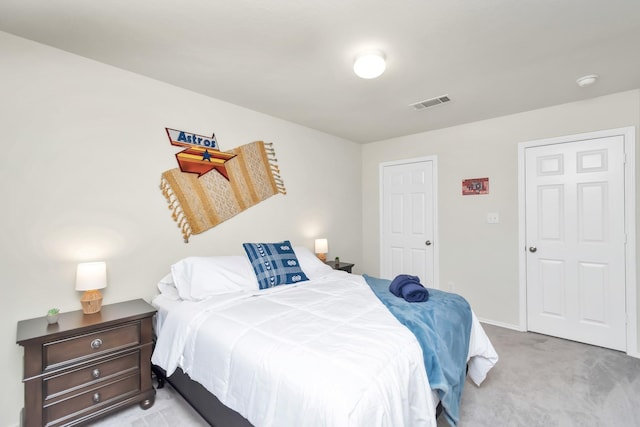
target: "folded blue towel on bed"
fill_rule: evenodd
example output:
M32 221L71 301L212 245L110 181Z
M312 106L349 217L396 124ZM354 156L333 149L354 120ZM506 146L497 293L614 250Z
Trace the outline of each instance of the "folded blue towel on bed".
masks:
M444 410L444 415L450 426L457 426L459 419L459 407L466 376L466 364L468 353L472 320L472 312L468 303L462 296L434 289L429 289L429 304L413 304L392 294L390 281L363 275L366 281L376 295L395 317L415 335L422 349L424 363L431 388L437 391Z
M395 277L391 282L389 289L395 296L404 298L407 302L426 302L429 298L428 290L420 283L419 277L405 274L402 274Z

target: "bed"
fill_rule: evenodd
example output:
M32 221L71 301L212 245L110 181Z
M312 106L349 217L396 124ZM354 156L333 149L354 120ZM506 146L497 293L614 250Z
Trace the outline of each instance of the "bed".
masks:
M211 425L224 427L315 426L436 426L436 409L441 400L443 390L432 390L425 366L429 365L418 338L392 314L372 288L370 278L335 270L321 262L308 249L295 247L293 251L301 272L290 275L290 284L257 289L256 277L261 277L247 257L241 256L186 258L173 265L170 272L158 285L160 293L152 302L158 311L155 325L157 340L152 359L156 372L171 383ZM461 367L476 385L480 385L499 358L475 316L472 312L466 350ZM457 414L446 414L450 424L456 425ZM443 337L451 335L451 331L442 330Z

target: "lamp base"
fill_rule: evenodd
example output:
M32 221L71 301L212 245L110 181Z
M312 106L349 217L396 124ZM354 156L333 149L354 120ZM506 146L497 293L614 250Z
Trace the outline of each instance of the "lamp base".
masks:
M98 312L101 310L102 300L103 298L101 292L98 290L89 290L85 291L80 300L82 305L82 309L84 314L93 314Z
M316 254L319 259L323 262L326 262L326 254L322 253L317 253L319 254Z

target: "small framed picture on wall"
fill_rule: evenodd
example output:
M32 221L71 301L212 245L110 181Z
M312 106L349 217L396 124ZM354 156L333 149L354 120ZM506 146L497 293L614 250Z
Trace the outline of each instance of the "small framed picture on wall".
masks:
M462 195L470 195L489 194L489 177L483 178L464 179L462 182Z

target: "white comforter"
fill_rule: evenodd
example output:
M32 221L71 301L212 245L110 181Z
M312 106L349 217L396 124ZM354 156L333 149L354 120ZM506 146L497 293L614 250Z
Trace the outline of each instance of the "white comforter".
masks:
M397 321L372 292L361 276L336 271L321 278L295 285L281 286L264 291L231 293L199 302L183 301L165 317L151 361L166 370L169 376L179 366L194 380L202 384L224 404L243 415L256 427L281 426L367 426L436 426L435 409L419 345L412 333ZM475 342L494 350L483 331ZM493 363L478 367L480 382Z

